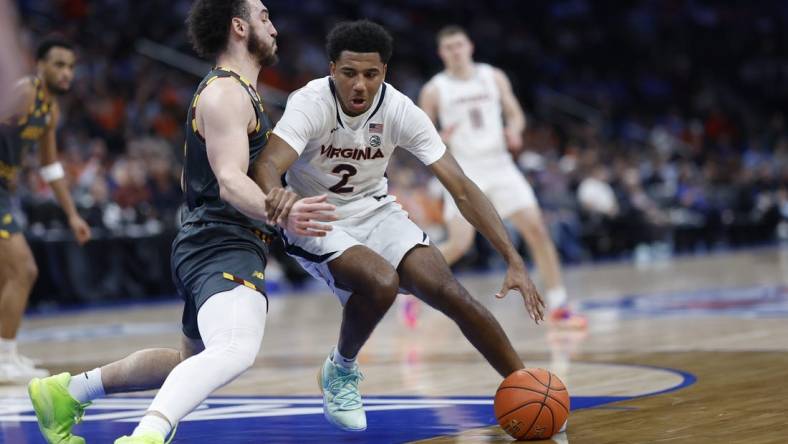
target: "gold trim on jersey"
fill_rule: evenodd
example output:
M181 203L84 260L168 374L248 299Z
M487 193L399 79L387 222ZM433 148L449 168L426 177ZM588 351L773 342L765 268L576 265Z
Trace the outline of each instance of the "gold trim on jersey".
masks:
M17 121L17 126L21 127L27 125L31 117L38 118L49 115L53 107L51 100L44 100L48 98L45 95L42 81L38 77L34 76L31 79L35 90L34 95L34 99L27 112L23 115L21 115Z
M225 271L222 275L223 278L244 286L256 291L259 291L256 285L248 281L236 276L226 272Z
M246 87L248 91L252 93L252 99L254 106L258 109L255 128L253 132L248 135L253 136L258 136L263 124L262 114L265 110L262 98L249 80L239 73L231 69L220 66L216 66L213 71L222 71L233 74L238 77L231 76L229 77L238 79ZM206 88L214 81L221 77L215 74L206 80L202 88L195 95L192 101L191 106L192 113L191 128L195 135L204 140L198 129L196 117L196 110L200 97L201 92ZM267 139L269 134L265 134Z

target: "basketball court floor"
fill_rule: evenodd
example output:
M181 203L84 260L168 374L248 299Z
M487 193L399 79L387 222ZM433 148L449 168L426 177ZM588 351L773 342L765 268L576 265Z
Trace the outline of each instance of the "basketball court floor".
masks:
M519 295L511 294L505 301L493 298L502 278L500 274L464 275L461 280L497 316L528 366L547 368L561 376L571 392L572 411L568 430L547 443L788 443L788 247L772 248L676 259L644 265L622 263L571 268L566 271L567 288L591 320L587 333L552 331L529 320ZM339 303L323 288L315 291L272 296L264 344L254 368L218 392L181 423L174 443L390 443L413 442L450 443L511 442L495 424L491 398L501 379L482 359L451 322L425 306L415 328L406 327L397 309L389 313L359 357L366 378L361 384L370 425L365 433L347 433L336 430L324 420L315 376L318 368L336 340L340 316ZM144 347L178 345L180 306L174 302L34 317L25 324L21 340L21 350L54 372L90 369ZM130 433L152 396L151 392L107 398L93 404L76 431L91 443L111 443L119 435ZM0 386L0 442L17 444L42 443L23 386Z

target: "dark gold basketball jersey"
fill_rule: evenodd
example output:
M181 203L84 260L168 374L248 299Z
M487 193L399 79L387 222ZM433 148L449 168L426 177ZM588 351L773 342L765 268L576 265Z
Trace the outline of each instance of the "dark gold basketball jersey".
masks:
M15 181L23 159L28 150L35 148L37 143L44 134L51 123L52 102L45 94L42 81L36 77L31 77L30 80L35 88L35 99L29 109L23 115L13 117L8 121L0 122L0 191L4 190L8 191Z
M188 113L186 125L186 140L184 150L184 166L182 182L186 200L186 207L183 211L182 220L184 224L218 222L239 225L271 235L273 230L269 225L249 218L220 198L219 185L208 160L205 141L198 131L196 121L195 112L201 93L205 87L218 78L231 77L238 81L248 93L256 114L257 124L255 130L249 134L249 168L267 143L273 125L265 111L260 97L250 82L238 74L228 69L217 67L210 72L200 84L194 96Z

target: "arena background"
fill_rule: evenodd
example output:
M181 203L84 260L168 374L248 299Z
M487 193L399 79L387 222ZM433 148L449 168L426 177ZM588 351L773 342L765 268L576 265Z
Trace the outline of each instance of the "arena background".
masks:
M511 154L534 187L564 265L564 280L573 308L588 319L587 329L562 330L532 323L519 297L494 298L503 277L503 262L483 238L455 267L461 282L497 319L526 365L547 368L565 382L572 397L569 428L549 441L557 444L680 443L785 443L788 406L788 196L788 3L783 1L719 2L694 0L562 1L485 0L319 1L266 1L279 34L280 63L259 78L267 110L277 119L290 92L328 71L323 44L326 32L338 21L365 17L384 24L395 36L395 49L387 80L412 98L439 68L434 32L451 23L464 26L476 43L476 60L499 66L508 74L528 116L524 151ZM120 359L141 348L178 346L182 305L174 293L169 266L170 245L176 231L185 112L197 84L211 66L195 56L186 39L184 21L191 1L27 0L15 2L20 16L24 71L33 73L35 46L46 36L57 33L75 42L79 60L73 91L59 100L64 110L57 141L77 205L93 228L94 240L78 248L48 187L38 176L35 155L26 160L16 204L41 273L19 336L19 350L52 374L81 372ZM313 281L276 246L266 274L270 306L263 346L252 368L216 392L183 421L173 442L360 443L440 442L445 443L512 442L496 423L492 397L501 379L443 314L400 297L359 354L369 427L365 433L347 434L326 423L313 376L335 342L342 311L324 284ZM398 155L388 173L393 192L433 240L442 239L441 194L429 172L408 155ZM74 432L92 442L109 442L131 431L149 404L152 392L114 395L94 402ZM25 384L0 384L0 443L43 443ZM509 230L525 257L529 253L513 229Z
M501 67L508 74L528 116L524 151L513 154L535 189L563 262L573 264L609 259L649 261L679 254L693 254L788 239L788 51L787 5L781 1L741 2L666 1L448 1L337 1L266 1L279 32L280 63L260 76L269 110L276 117L289 92L328 72L323 43L327 30L339 20L366 17L388 26L397 41L387 80L414 99L423 83L440 69L433 35L442 26L453 22L466 27L476 43L476 59ZM186 106L208 64L195 57L186 39L183 23L190 1L29 0L18 3L27 55L42 37L56 32L76 42L80 59L73 92L62 99L64 114L57 138L76 202L97 238L84 249L78 249L48 188L38 177L31 157L18 200L41 272L31 303L32 308L173 296L168 263L169 244L176 230L175 212L182 199L178 183ZM435 238L441 238L440 197L427 171L407 156L399 156L388 173L395 192L417 221ZM455 269L492 269L502 265L485 242L477 238L476 247ZM276 285L303 284L307 276L281 255L269 276Z

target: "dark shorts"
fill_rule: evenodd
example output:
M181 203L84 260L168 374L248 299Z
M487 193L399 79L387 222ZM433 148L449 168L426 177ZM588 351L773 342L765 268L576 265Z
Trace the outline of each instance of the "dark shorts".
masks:
M9 239L11 235L22 232L22 228L17 222L12 213L12 207L10 195L4 190L0 190L0 241Z
M186 225L180 230L173 243L171 261L174 282L179 293L185 302L182 321L184 334L193 339L201 339L197 322L197 314L202 305L213 295L234 289L240 284L260 292L266 298L264 274L267 261L267 246L252 230L239 226L217 223Z

